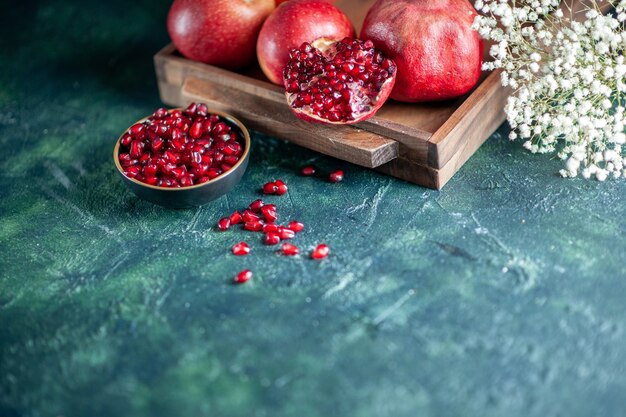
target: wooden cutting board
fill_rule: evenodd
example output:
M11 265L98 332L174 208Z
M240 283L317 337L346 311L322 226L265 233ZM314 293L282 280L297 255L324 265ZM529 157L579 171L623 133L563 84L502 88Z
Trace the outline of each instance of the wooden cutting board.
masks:
M286 102L283 88L268 82L257 65L237 73L186 59L179 54L173 45L168 45L155 55L155 64L161 98L168 105L182 106L194 101L202 101L214 108L233 114L249 127L331 156L366 167L375 169L426 187L440 189L495 130L504 120L503 108L509 91L500 86L498 72L484 73L479 83L471 93L457 100L437 103L404 103L388 100L375 116L359 124L350 126L325 125L301 121L293 115ZM336 4L348 15L359 32L366 13L375 0L337 0Z

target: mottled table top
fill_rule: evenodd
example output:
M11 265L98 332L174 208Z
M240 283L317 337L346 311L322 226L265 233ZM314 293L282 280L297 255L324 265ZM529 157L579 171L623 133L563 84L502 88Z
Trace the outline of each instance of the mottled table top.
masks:
M505 125L468 162L441 192L428 190L255 133L250 169L233 193L197 210L169 211L141 201L128 192L114 170L110 153L120 130L160 105L150 56L168 41L164 26L168 1L96 1L21 2L4 9L0 27L0 404L0 416L320 416L402 417L407 416L623 416L626 404L626 182L565 181L556 175L561 162L526 153L519 143L509 143ZM284 219L301 219L308 227L296 240L306 251L321 240L332 246L332 257L322 262L279 256L246 231L215 232L217 218L258 198L258 186L272 178L283 178L290 186L289 196L272 198ZM346 180L339 185L297 175L304 163L346 170ZM255 270L255 280L241 287L228 284L234 273L247 266ZM240 259L229 254L230 245L244 238L254 247L251 255Z

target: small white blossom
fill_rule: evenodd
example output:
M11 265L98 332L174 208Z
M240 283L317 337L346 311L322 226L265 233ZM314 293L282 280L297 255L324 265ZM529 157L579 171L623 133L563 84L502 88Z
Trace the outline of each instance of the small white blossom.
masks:
M504 106L511 129L510 140L523 139L523 147L534 153L556 153L566 166L559 173L565 177L581 176L604 181L610 178L626 178L626 134L625 130L626 74L626 32L620 22L626 22L626 0L591 0L585 3L587 8L580 21L572 20L569 12L563 13L559 0L477 0L474 7L484 14L476 18L473 27L486 39L494 42L489 51L494 60L482 64L485 70L502 69L501 83L515 91ZM605 16L598 12L601 5L607 3L615 7L615 13Z

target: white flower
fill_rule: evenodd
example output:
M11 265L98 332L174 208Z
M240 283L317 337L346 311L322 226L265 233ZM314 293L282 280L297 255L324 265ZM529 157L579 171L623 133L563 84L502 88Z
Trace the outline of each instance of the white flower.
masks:
M562 13L559 0L523 0L512 2L505 0L477 0L474 6L485 15L476 18L474 25L482 36L494 42L489 52L494 59L482 65L485 70L502 69L501 83L514 91L504 108L511 128L510 140L523 139L523 147L534 153L556 153L564 162L566 168L559 171L563 177L575 177L580 174L585 178L595 177L598 181L626 177L626 136L623 104L626 100L626 58L626 32L620 23L626 21L626 0L590 0L581 22L571 20L570 13ZM616 10L615 15L604 16L598 12L600 4L609 2Z

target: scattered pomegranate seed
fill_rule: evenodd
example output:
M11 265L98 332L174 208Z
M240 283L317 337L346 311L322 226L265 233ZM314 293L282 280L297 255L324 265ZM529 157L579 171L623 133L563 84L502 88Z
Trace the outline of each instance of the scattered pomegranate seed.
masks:
M250 280L253 276L253 274L251 270L247 269L238 273L234 280L235 284L242 284Z
M269 223L273 223L277 220L276 207L274 204L267 204L269 205L264 205L261 209L261 213L266 221Z
M317 170L315 166L311 165L310 165L302 168L301 173L304 176L312 176L316 174Z
M295 237L295 232L292 230L288 228L284 227L280 227L278 233L281 239L281 240L285 240L292 239Z
M316 259L317 260L325 258L329 255L330 250L328 246L324 244L319 244L312 253L311 256L312 259Z
M278 233L280 228L278 225L271 223L263 226L263 232L266 233Z
M277 233L273 232L269 232L265 234L264 243L267 245L274 245L278 244L281 240L279 235Z
M296 221L291 221L288 225L287 227L291 230L297 233L303 230L304 228L304 224L300 222Z
M261 199L257 199L250 204L248 208L250 210L253 212L258 213L264 205L264 203Z
M218 221L218 226L219 230L224 231L228 230L230 228L231 224L231 223L229 218L223 218Z
M257 231L262 231L263 227L263 225L261 222L257 221L254 221L250 222L246 222L244 225L244 229L250 231L259 232Z
M247 255L250 251L250 249L249 245L245 242L241 242L236 244L232 247L232 251L234 255L241 256Z
M260 216L248 209L245 209L242 216L244 222L257 222L260 220Z
M276 193L278 189L277 185L273 182L267 182L263 187L263 193L268 194L276 194Z
M284 255L291 256L298 255L300 251L298 247L292 244L288 243L284 243L281 248L282 251Z
M233 225L243 223L243 219L242 214L238 211L236 211L230 215L230 224Z
M331 172L329 176L329 178L330 182L335 183L341 182L342 181L344 176L344 172L341 170L336 170L332 172Z
M285 194L287 193L288 189L287 185L281 180L276 180L275 183L277 189L275 193L280 196Z

